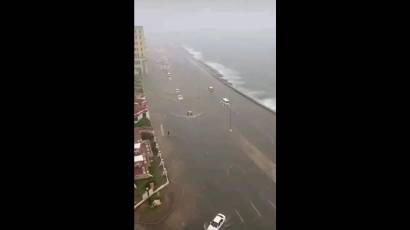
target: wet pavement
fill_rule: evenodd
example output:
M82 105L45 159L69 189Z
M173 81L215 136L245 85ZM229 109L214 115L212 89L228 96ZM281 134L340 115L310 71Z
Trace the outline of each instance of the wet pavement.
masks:
M195 62L183 49L173 45L159 44L155 47L151 46L149 57L150 75L143 78L144 91L149 103L151 120L163 154L171 183L180 188L180 197L171 215L158 225L135 226L135 229L203 229L218 212L225 214L227 220L222 229L276 229L276 115L268 111L232 90L213 77L202 67ZM166 73L156 61L161 55L154 49L161 47L169 61L172 78L168 78ZM229 123L229 108L218 102L223 96L231 99L231 127ZM178 101L176 91L177 87L184 99ZM215 89L212 94L208 90L209 85ZM189 110L193 112L193 116L186 116ZM161 125L165 134L162 136ZM170 130L170 136L165 135Z

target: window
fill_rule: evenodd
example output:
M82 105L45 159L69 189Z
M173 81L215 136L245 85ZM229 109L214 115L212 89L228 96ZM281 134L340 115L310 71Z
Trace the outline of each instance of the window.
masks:
M136 64L140 64L140 61L136 61Z
M136 57L139 58L139 54L137 52Z
M219 225L217 222L213 221L212 220L211 225L214 227L218 227Z

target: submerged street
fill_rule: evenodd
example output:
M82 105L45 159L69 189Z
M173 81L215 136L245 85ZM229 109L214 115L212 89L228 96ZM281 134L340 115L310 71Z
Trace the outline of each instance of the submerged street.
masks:
M149 74L143 78L144 92L150 106L150 117L166 164L171 185L178 188L178 200L171 214L161 223L154 225L136 225L136 229L204 229L217 213L223 213L227 219L222 229L276 229L276 115L242 96L212 76L177 44L157 43L150 46L149 61ZM167 71L161 70L161 64L157 63L164 55L168 60L171 74L168 78ZM224 97L230 99L230 105L225 105L219 101ZM214 88L214 93L208 90L209 85ZM187 111L192 111L192 115L188 115ZM164 52L159 52L160 47Z

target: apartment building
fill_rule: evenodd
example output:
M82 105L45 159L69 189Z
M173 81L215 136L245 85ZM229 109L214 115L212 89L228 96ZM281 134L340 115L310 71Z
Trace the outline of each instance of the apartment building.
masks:
M146 54L145 40L143 27L141 26L136 26L134 30L134 72L139 75L148 74L148 72Z

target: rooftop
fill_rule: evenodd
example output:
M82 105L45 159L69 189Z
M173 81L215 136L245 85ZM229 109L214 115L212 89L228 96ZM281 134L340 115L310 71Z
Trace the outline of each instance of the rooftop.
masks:
M144 160L143 156L141 155L136 155L138 156L134 156L134 163L139 162L143 162Z
M134 143L134 149L139 149L141 145L141 143Z

